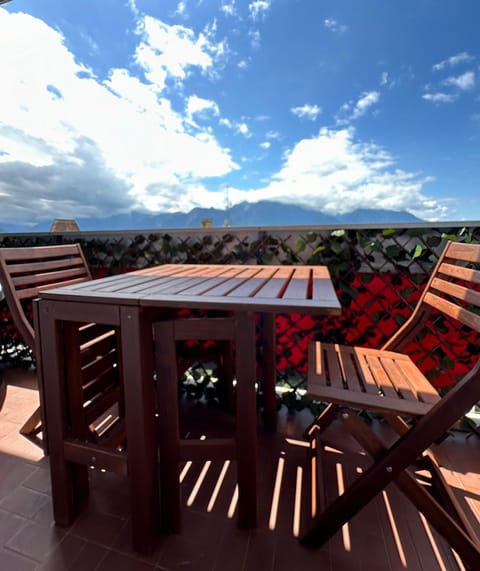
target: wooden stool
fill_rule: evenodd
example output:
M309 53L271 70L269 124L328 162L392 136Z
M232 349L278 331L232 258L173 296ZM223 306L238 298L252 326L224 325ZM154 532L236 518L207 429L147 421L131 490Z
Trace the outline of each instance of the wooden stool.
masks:
M175 319L154 323L158 405L159 447L159 472L162 520L162 530L172 532L179 532L181 527L181 495L179 477L179 463L184 460L217 460L236 459L239 494L238 522L240 527L254 527L256 523L256 404L255 383L256 377L255 328L254 314L241 314L230 317L210 318ZM177 355L176 342L189 339L207 339L236 342L235 366L237 382L236 393L236 438L215 438L203 440L180 440L179 424Z

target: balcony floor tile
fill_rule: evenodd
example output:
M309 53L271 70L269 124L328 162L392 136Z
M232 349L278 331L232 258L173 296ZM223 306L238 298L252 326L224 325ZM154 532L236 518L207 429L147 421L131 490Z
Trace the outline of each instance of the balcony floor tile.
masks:
M295 488L307 489L308 458L301 434L310 417L306 412L292 416L279 414L279 431L274 434L259 434L259 487L258 527L252 531L237 528L232 502L235 486L234 464L229 466L216 501L212 503L212 493L224 463L212 462L196 495L191 493L205 464L193 463L183 481L182 534L159 537L155 552L147 557L136 554L131 548L127 480L114 474L91 472L91 491L88 503L71 527L64 529L54 526L52 519L48 461L35 446L18 435L18 429L24 419L19 408L27 415L38 404L38 396L32 388L31 373L26 371L26 385L22 385L21 374L17 373L0 414L0 567L3 571L79 571L136 570L257 571L352 571L428 571L432 569L455 570L459 568L449 547L431 528L396 488L391 485L320 549L308 549L301 546L296 537L298 525L294 515L307 509L308 497L297 498ZM440 445L446 476L453 484L460 502L468 506L472 522L478 529L480 518L480 439L456 433ZM326 491L329 498L336 496L342 479L347 484L370 462L359 448L336 424L324 434L329 446L325 451ZM275 479L280 476L278 504L273 503ZM221 416L216 413L212 417L217 422Z

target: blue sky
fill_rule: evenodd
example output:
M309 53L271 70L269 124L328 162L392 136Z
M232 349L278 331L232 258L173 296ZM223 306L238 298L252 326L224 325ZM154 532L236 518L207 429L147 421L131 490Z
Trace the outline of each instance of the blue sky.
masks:
M405 210L425 220L480 220L480 38L480 1L408 0L401 2L374 0L92 0L61 2L57 0L15 0L0 5L0 222L32 223L60 218L101 217L136 210L158 212L188 210L196 206L224 208L228 204L265 199L308 206L330 214L346 213L360 207Z

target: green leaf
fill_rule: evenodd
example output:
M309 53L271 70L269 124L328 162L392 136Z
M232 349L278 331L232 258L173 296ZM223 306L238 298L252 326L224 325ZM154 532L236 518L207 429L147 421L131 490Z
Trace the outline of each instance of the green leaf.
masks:
M390 237L396 234L397 231L394 229L386 229L382 230L382 236L385 238Z
M297 253L301 252L305 250L305 241L301 238L297 240L295 248Z
M420 244L417 244L417 245L412 256L412 259L415 259L421 256L424 250Z
M323 246L319 246L316 248L315 249L312 254L313 256L325 251L326 249L326 247L322 245Z

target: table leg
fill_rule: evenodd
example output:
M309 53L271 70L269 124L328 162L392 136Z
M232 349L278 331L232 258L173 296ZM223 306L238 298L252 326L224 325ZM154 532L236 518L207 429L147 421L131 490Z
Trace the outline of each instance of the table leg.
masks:
M256 393L255 389L256 373L256 366L255 319L253 313L248 312L236 314L235 321L237 388L237 426L236 430L237 444L237 468L239 493L238 514L238 522L240 527L255 527L257 523L257 436Z
M130 497L133 543L134 550L148 554L153 550L159 526L159 500L157 472L157 454L155 432L155 400L153 376L152 335L152 325L147 312L136 306L120 307L121 343L121 358L124 381L126 426L128 447L127 466L130 490Z

